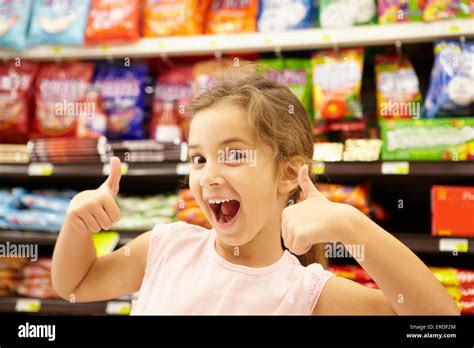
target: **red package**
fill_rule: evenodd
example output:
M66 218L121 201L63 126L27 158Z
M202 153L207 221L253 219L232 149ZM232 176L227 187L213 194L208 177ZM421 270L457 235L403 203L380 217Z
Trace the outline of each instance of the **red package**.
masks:
M38 69L38 64L22 61L19 67L14 61L4 64L0 63L0 143L26 143L28 139L30 102L30 90Z
M157 126L164 123L177 123L180 127L182 138L186 140L186 134L188 123L188 117L187 110L193 96L194 91L193 84L193 66L180 66L167 71L158 78L155 87L155 92L153 106L153 116L150 125L150 138L155 140Z
M370 276L365 270L358 266L354 266L350 265L344 266L335 265L330 267L329 266L329 270L338 276L345 278L350 279L357 282L364 283L373 282Z
M33 124L33 137L37 138L44 137L70 137L76 135L76 121L86 106L84 101L94 70L94 65L87 63L54 63L43 65L40 69L36 83L35 95L36 107L35 118Z
M231 1L213 0L212 1L206 16L206 24L205 33L218 34L255 32L257 28L257 24L258 0L235 0Z
M133 41L139 39L140 35L139 22L139 0L115 0L112 2L109 0L92 0L91 9L85 33L85 43L97 43L123 41Z
M433 186L431 191L432 211L432 234L439 236L450 236L473 237L474 233L474 187L446 186Z

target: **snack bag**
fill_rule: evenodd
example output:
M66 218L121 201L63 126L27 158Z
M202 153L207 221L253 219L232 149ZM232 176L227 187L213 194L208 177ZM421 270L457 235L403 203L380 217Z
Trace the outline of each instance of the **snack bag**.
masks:
M376 89L377 115L380 118L419 118L421 115L421 100L422 98L419 87L419 81L411 63L407 57L398 57L395 55L377 55L375 58Z
M218 34L253 32L257 31L257 25L256 21L258 9L258 0L236 0L230 1L212 0L206 16L205 27L205 33Z
M258 20L258 32L270 32L287 30L292 29L310 28L315 26L315 9L313 4L313 0L261 0L260 2Z
M194 35L201 34L203 30L203 20L210 0L144 0L143 33L145 37L168 36L175 35Z
M28 139L30 103L30 90L38 70L38 64L25 61L17 68L15 61L5 64L0 63L0 143L25 143Z
M311 77L311 63L309 59L289 58L284 60L285 67L283 71L282 82L284 84L297 96L305 108L309 115L312 115Z
M118 41L132 41L136 40L140 37L139 20L139 0L92 0L91 9L85 33L85 43L98 43Z
M438 117L465 116L472 116L474 113L474 41L469 41L463 44L453 41L441 41L436 43L434 48L435 56L434 65L431 74L429 87L425 101L424 110L424 115L429 118Z
M33 124L33 137L67 137L76 135L76 120L80 115L84 106L84 100L91 81L94 70L94 64L79 63L64 63L58 64L54 63L42 65L38 74L35 92L36 109L35 118Z
M421 21L422 10L426 0L378 0L378 23L381 24L395 23L410 22L416 22Z
M353 206L365 213L369 210L369 187L366 185L351 186L334 184L326 184L320 183L316 185L318 190L328 199L333 202L342 203L348 204Z
M343 121L363 118L360 94L363 68L363 58L364 52L362 47L357 49L346 49L342 50L338 53L331 51L322 51L315 53L311 59L312 66L313 86L313 104L315 121Z
M99 68L94 80L95 85L97 86L103 99L103 106L108 118L107 125L107 135L108 139L117 140L123 140L142 139L145 137L144 128L144 91L145 78L149 68L145 65L136 65L128 67L105 65Z
M423 20L428 22L447 19L458 18L467 18L472 15L474 11L471 0L426 0L426 4L423 11Z
M264 69L264 73L265 77L270 79L279 83L283 83L283 72L285 67L285 63L284 59L280 58L265 58L258 61L258 65Z
M211 88L216 76L222 69L226 69L234 64L233 60L226 58L218 60L215 59L202 61L195 63L193 67L194 91L194 97L206 91ZM241 60L240 64L245 64Z
M186 111L190 103L194 93L193 69L192 66L180 66L169 70L160 76L156 82L153 106L153 116L150 125L150 138L155 139L155 135L156 128L162 119L167 109L169 109L180 127L182 136L186 134L188 120L188 116Z
M26 37L30 18L31 0L2 0L0 3L0 46L19 50L26 49L27 43Z
M36 0L34 3L32 18L29 31L28 41L29 45L51 44L80 45L84 42L84 34L87 18L89 12L90 0Z
M97 88L90 88L86 93L85 101L87 108L85 108L85 112L81 113L77 121L77 138L98 138L106 134L107 126L107 117L103 109L103 101Z
M358 24L365 24L374 22L377 10L375 0L319 0L319 22L321 27L326 28L336 28L349 27Z

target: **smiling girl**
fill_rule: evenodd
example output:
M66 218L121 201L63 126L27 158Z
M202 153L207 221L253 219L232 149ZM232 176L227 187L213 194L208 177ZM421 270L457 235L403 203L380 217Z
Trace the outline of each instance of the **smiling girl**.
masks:
M121 216L114 198L119 191L120 161L112 157L110 175L98 189L81 192L72 200L53 254L52 277L53 287L62 298L78 302L108 300L139 291L138 299L133 302L131 314L395 314L458 315L459 311L455 303L429 270L408 248L352 206L330 202L315 187L309 175L313 150L310 122L303 106L287 87L266 79L253 68L246 66L228 72L215 82L212 88L194 99L190 109L189 156L192 167L189 178L190 189L212 226L211 230L181 222L158 225L118 250L97 259L90 233L109 229ZM365 253L360 263L381 289L371 289L349 280L337 277L325 269L323 243L336 241L348 246L362 245Z

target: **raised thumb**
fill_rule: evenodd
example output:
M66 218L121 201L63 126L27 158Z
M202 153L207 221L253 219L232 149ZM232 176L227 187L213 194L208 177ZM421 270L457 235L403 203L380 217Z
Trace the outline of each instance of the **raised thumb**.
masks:
M119 158L114 156L110 160L110 168L109 175L105 182L103 184L104 187L109 190L112 195L115 196L117 195L119 191L119 187L121 176L121 162Z
M298 176L298 183L304 195L305 199L321 195L321 194L314 185L310 177L309 176L308 169L308 165L304 165L300 168Z

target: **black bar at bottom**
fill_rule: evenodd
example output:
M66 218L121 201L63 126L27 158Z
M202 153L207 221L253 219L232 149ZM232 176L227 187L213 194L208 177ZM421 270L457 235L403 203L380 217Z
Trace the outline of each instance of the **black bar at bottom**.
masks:
M0 317L0 346L3 348L18 344L24 345L46 346L52 344L130 344L134 346L139 344L213 343L242 344L286 343L290 346L300 343L309 343L314 347L320 343L331 344L406 344L414 346L430 346L445 345L450 347L474 343L474 316L452 317L403 316L397 317L348 317L323 316L317 317L280 316L205 316L117 317L83 317L43 316L18 314ZM53 335L41 338L35 337L19 337L20 331L30 334L40 332L39 325L54 325L54 342L47 339ZM43 333L47 332L46 327L42 327Z

